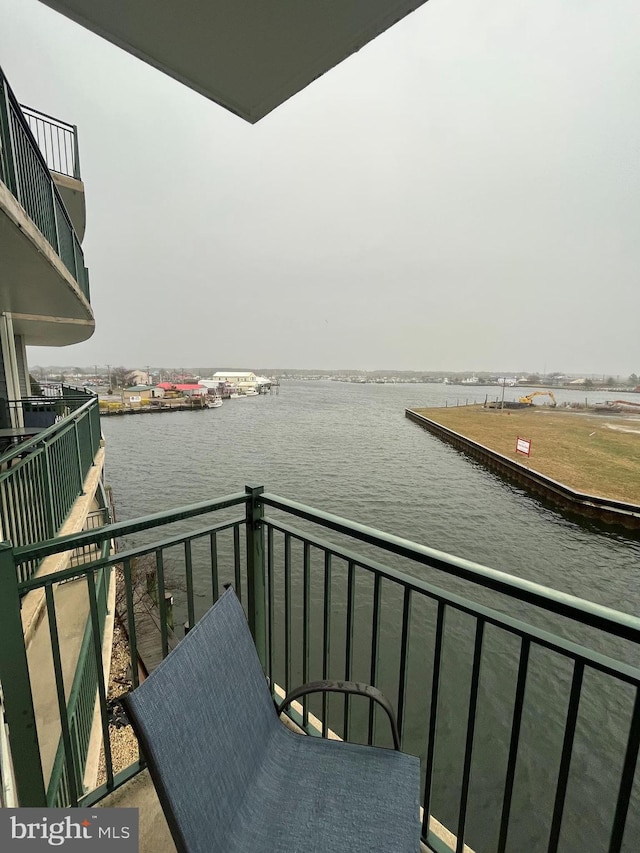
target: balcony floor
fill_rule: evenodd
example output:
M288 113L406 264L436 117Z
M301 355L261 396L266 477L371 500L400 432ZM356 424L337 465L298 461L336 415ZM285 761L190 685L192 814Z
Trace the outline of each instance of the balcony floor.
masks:
M139 853L175 853L176 849L150 777L148 770L144 770L100 802L98 807L111 808L137 808L139 812Z

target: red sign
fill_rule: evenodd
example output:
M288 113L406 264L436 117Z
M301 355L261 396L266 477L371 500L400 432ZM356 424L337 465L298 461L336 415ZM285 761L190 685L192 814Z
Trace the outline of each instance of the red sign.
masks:
M517 437L516 448L516 452L518 452L528 456L529 458L531 451L531 440L519 437Z

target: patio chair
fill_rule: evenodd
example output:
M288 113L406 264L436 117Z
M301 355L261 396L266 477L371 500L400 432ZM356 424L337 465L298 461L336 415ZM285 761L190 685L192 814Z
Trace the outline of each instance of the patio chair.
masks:
M241 605L230 588L148 678L122 702L136 732L178 853L371 853L419 853L419 760L402 752L296 734L280 722ZM332 682L328 689L344 692L363 692L351 683ZM377 702L381 694L368 686L365 694ZM286 697L280 710L296 697ZM322 682L308 687L315 690Z

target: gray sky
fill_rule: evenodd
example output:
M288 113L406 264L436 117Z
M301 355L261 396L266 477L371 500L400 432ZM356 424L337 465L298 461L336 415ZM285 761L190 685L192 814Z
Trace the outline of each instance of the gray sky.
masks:
M20 101L78 125L88 221L84 244L98 329L90 341L67 349L32 348L31 364L197 365L440 370L515 370L627 374L640 371L640 16L636 0L432 0L253 127L183 86L33 0L0 0L0 61Z

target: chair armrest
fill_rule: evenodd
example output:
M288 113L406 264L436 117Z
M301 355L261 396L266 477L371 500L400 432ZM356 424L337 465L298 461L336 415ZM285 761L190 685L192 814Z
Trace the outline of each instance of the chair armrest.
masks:
M347 694L361 695L366 697L382 706L389 718L394 744L394 749L400 751L400 741L397 724L392 706L384 694L376 688L365 683L325 680L312 682L295 689L288 694L276 708L279 716L288 705L305 695L316 692L333 692Z

